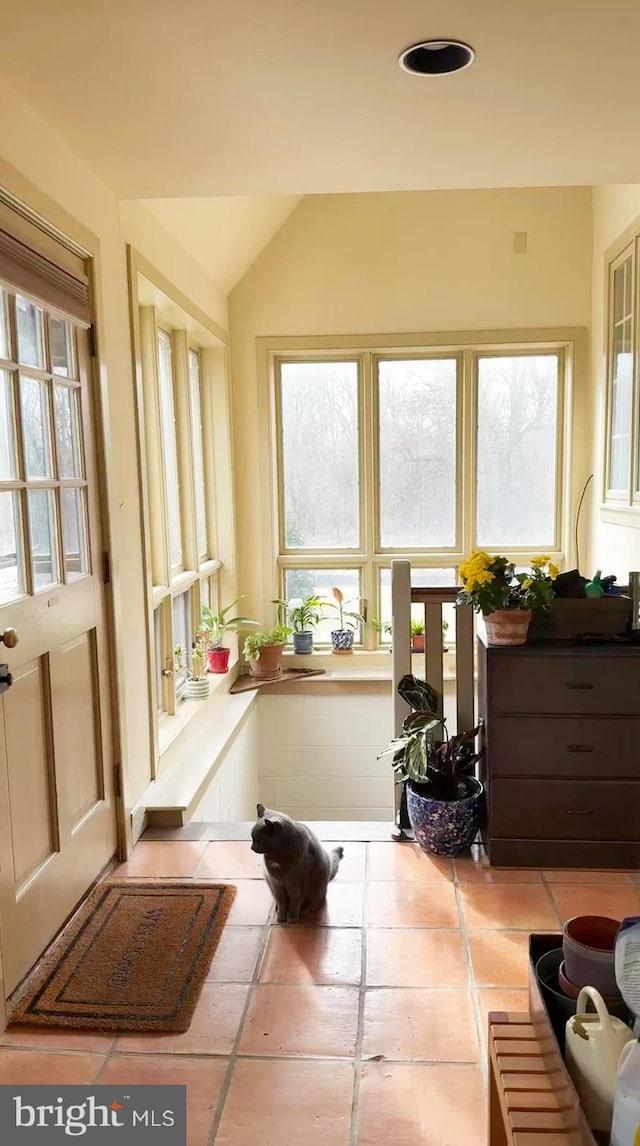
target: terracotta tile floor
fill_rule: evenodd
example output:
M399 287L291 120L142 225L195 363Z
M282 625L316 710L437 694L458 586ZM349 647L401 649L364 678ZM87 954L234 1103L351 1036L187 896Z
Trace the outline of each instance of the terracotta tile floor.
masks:
M640 875L632 873L489 869L480 854L453 862L427 858L412 844L347 842L339 879L330 887L327 907L317 918L295 927L277 926L258 862L246 842L140 842L131 860L113 873L112 878L198 878L234 882L238 893L189 1031L181 1035L118 1037L59 1031L11 1030L0 1039L0 1082L174 1082L188 1085L189 1146L299 1146L486 1146L483 1033L488 1011L527 1009L527 933L533 929L558 931L564 918L576 913L640 914Z

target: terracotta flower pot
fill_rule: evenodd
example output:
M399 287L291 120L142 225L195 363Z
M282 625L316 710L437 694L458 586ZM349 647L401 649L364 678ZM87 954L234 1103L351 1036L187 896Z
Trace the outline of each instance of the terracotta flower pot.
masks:
M412 652L424 652L425 648L425 634L416 634L411 636L411 648Z
M531 616L531 610L517 609L495 610L492 614L487 614L484 618L487 636L487 641L490 646L516 646L525 644Z
M280 675L281 669L281 660L284 648L284 645L263 645L260 650L260 656L258 660L249 659L250 672L254 677L265 678L274 678Z
M210 673L227 673L228 667L230 649L225 647L216 647L207 649L208 669Z

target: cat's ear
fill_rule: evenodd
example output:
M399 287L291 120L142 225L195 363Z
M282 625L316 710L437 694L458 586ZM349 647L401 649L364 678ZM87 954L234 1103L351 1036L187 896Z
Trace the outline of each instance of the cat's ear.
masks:
M257 803L257 814L258 818L263 819L265 812L265 806L261 803Z

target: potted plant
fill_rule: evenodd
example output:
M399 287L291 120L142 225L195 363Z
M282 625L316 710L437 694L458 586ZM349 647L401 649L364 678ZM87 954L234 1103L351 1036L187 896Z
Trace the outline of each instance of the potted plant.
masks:
M404 720L401 732L380 755L393 753L393 768L405 784L409 820L417 842L426 853L442 856L455 856L469 848L477 834L481 819L483 787L475 775L475 765L479 757L474 746L478 728L449 737L445 719L438 715L438 694L430 685L409 673L399 682L398 691L413 710Z
M206 604L202 604L201 615L201 629L206 634L208 670L213 673L224 673L228 671L228 665L230 649L222 644L223 639L226 631L235 631L241 625L259 625L259 622L243 616L227 616L243 597L238 597L229 605L218 611L214 611Z
M187 698L199 700L205 699L209 694L209 687L207 657L207 637L203 631L198 631L189 656L179 645L174 648L174 661L176 670L186 674L185 693Z
M313 629L320 622L323 602L317 595L311 595L304 599L300 598L293 598L288 601L281 599L277 599L271 602L278 606L283 622L289 624L293 632L293 640L294 654L309 654L313 652Z
M425 630L424 621L420 619L412 617L410 622L411 640L411 652L424 652L425 648Z
M250 634L245 637L243 648L243 656L248 661L251 675L262 678L274 678L280 675L282 654L291 629L281 625L276 625L264 631Z
M353 651L354 630L359 624L363 624L365 619L359 612L346 609L343 592L334 586L331 591L335 602L326 602L326 607L333 609L339 614L339 627L331 631L332 647L332 653L347 654Z
M489 645L521 645L525 643L533 610L546 610L554 597L552 581L558 574L557 568L545 554L534 558L529 571L516 574L514 564L505 557L491 555L482 550L474 550L459 568L464 588L457 598L460 603L469 604L484 617Z

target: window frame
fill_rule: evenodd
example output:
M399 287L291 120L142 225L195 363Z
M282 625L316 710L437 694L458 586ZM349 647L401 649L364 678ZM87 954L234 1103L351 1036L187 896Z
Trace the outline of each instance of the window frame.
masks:
M640 235L636 235L612 257L606 260L605 309L606 332L605 343L606 378L605 433L603 453L602 499L606 508L622 510L640 509L640 484L640 477L638 463L640 457L639 382L640 369L638 349L638 270L640 255ZM614 489L609 485L612 448L613 413L614 339L615 320L614 309L614 289L615 271L630 261L632 281L631 303L632 385L629 436L628 488L621 490Z
M570 529L570 507L572 503L572 476L569 471L567 441L571 432L573 384L577 371L586 379L587 359L587 331L564 329L386 336L378 341L359 336L267 338L257 339L261 388L272 431L270 453L271 476L264 486L274 492L274 509L264 508L272 525L270 544L273 561L273 580L265 592L265 610L271 598L284 594L284 570L300 568L357 568L360 572L362 591L361 609L367 619L380 616L380 572L395 557L404 557L421 570L456 567L473 546L476 529L475 488L477 469L477 409L478 359L485 357L551 354L558 356L558 381L556 418L554 543L547 551L560 568L575 554ZM379 454L377 419L377 363L383 359L458 358L456 444L456 543L455 547L403 550L379 546L378 494ZM361 533L364 543L360 551L289 549L283 546L283 470L279 374L282 362L344 361L356 359L360 362L361 390L360 417ZM361 649L370 650L385 648L370 625L366 625ZM515 545L506 555L523 564L540 550Z
M129 247L130 296L136 375L138 427L138 457L143 509L143 533L147 562L145 592L147 608L147 656L149 679L149 715L154 753L152 780L163 770L165 753L169 765L180 736L206 701L185 700L183 683L175 681L173 600L187 593L190 633L197 632L203 598L215 603L235 597L233 500L229 498L231 449L226 334L157 272L142 256ZM158 329L170 338L172 361L172 385L183 560L181 570L170 566L159 400L157 340ZM203 471L204 501L208 553L198 553L195 513L189 354L198 353L201 428L204 460ZM208 454L215 455L219 463L214 465Z

